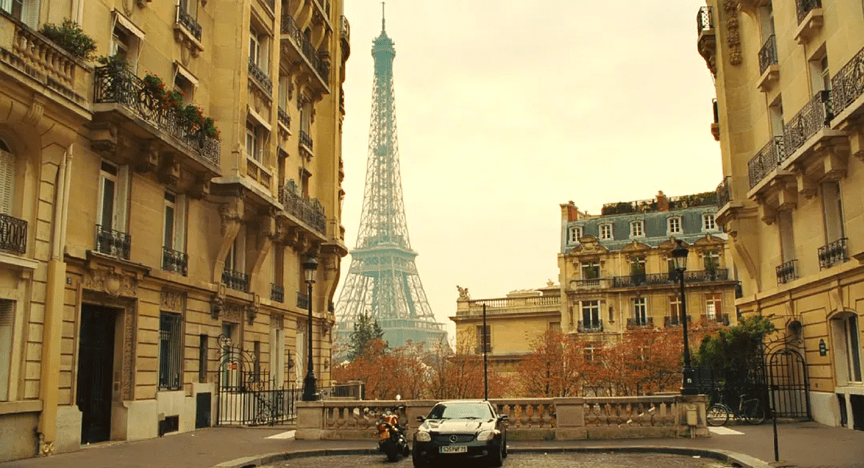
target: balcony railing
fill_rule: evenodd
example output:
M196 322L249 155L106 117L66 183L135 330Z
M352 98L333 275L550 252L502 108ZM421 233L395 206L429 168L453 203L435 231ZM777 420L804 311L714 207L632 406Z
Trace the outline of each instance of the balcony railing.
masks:
M717 196L718 206L721 207L725 206L731 199L731 176L726 176L723 180L718 186L716 190Z
M329 87L329 78L330 64L320 59L314 47L301 30L292 16L287 12L283 12L281 26L281 34L287 35L306 59L307 59L312 67L317 73L324 83Z
M306 146L310 151L313 150L313 141L311 137L306 131L302 130L300 130L299 135L299 140L301 144Z
M309 305L309 297L305 294L298 291L297 294L297 299L296 303L298 308L301 309L308 309Z
M831 92L834 115L838 115L856 100L860 96L864 93L864 47L831 79Z
M609 287L611 280L610 278L596 278L592 279L578 279L570 280L569 284L571 289L583 289L604 288Z
M188 272L188 254L170 249L163 246L162 267L163 270L170 271L186 276Z
M781 136L775 136L752 158L748 162L748 169L750 188L754 187L772 171L778 166L779 162L785 160L787 154L785 150L784 138Z
M291 121L290 116L287 111L279 107L277 116L278 122L285 126L286 128L290 129L290 125Z
M821 0L796 0L797 11L797 15L798 23L802 22L810 11L816 8L821 8Z
M787 283L794 280L798 278L797 271L797 259L793 259L777 266L776 269L777 283L778 285Z
M730 326L730 320L728 314L716 314L712 315L708 314L701 314L700 318L702 322L709 323L715 323L722 324L726 326Z
M222 275L222 281L228 288L243 292L248 292L249 288L249 275L239 271L228 269L224 269Z
M109 228L105 228L101 225L96 225L96 250L101 253L117 257L122 259L129 260L131 248L131 237L129 234Z
M848 261L847 238L841 238L818 249L818 255L820 270L832 267L833 266Z
M27 237L27 221L23 220L4 214L0 214L0 250L5 250L20 254L26 253Z
M275 302L284 303L284 287L280 285L274 284L271 283L270 299Z
M826 90L819 92L793 117L784 125L785 155L790 156L805 144L807 140L829 124L833 116L833 112L831 100L831 92Z
M673 272L650 274L639 273L626 276L617 276L612 278L612 287L620 288L675 284L679 282L678 272ZM703 270L685 271L685 275L684 279L685 283L696 283L705 282L724 281L728 280L728 269Z
M578 320L577 331L581 333L594 333L603 332L603 325L602 320L583 322L583 320Z
M326 234L326 218L324 208L317 199L308 200L300 196L290 184L286 184L282 189L280 193L280 201L287 212L300 219L322 234Z
M249 74L259 86L266 91L268 95L272 95L272 82L271 80L264 71L260 69L258 65L250 58L248 65L248 70Z
M776 48L776 35L771 35L763 45L759 52L758 56L760 68L760 74L764 73L770 66L778 63Z
M220 163L220 155L221 149L219 140L206 135L203 130L193 130L184 122L182 117L172 109L164 107L145 87L141 79L136 76L130 71L114 69L107 67L95 68L95 79L94 102L118 104L134 115L177 139L189 150L209 163L218 167Z
M709 6L703 6L698 9L696 20L697 26L697 34L707 30L714 29L713 9Z
M642 317L640 318L627 318L627 329L630 330L638 328L654 328L653 317Z
M668 328L671 327L676 327L681 326L681 316L664 316L664 327ZM692 317L688 314L687 318L688 322L692 322Z
M181 4L177 5L177 13L176 22L182 26L200 42L202 38L202 28L195 18L185 11L185 7L183 4L186 2L181 2ZM187 0L190 1L198 1L196 0Z

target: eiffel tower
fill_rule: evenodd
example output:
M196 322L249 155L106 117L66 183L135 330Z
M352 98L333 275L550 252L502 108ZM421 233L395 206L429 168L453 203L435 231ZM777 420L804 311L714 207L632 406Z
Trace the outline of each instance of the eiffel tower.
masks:
M380 325L391 348L403 346L410 340L414 343L425 342L427 346L447 339L444 325L436 322L428 302L415 264L416 252L411 249L402 195L396 123L393 77L394 42L386 34L382 2L382 32L373 42L372 52L375 69L366 176L362 214L356 246L350 253L352 259L347 278L336 305L336 342L347 343L358 315L369 313Z

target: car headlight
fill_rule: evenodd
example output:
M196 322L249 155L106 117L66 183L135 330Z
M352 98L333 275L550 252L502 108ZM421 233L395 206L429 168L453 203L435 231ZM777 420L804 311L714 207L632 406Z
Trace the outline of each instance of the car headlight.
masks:
M479 441L487 441L492 440L498 433L497 429L496 431L483 431L478 434L477 439Z
M422 431L418 431L416 435L416 441L421 442L427 442L431 441L431 437L429 433L430 432Z

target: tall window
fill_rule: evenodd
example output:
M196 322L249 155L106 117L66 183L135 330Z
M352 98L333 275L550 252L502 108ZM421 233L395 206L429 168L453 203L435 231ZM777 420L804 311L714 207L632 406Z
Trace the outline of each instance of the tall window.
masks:
M141 42L144 36L144 32L125 17L119 13L115 11L114 16L114 28L112 32L112 38L109 47L110 55L115 55L126 60L133 72L136 70L136 64L140 49Z
M482 326L477 326L476 328L477 344L476 348L478 353L482 353L484 349L483 345L484 343L484 336L485 334L486 346L487 344L486 350L487 354L492 352L491 329L491 325L486 325L484 334L484 327Z
M586 328L598 328L601 324L599 301L581 301L583 326Z
M612 240L613 238L612 224L602 224L598 227L600 227L600 240Z
M159 338L160 342L159 353L159 389L176 390L180 389L182 385L181 330L181 322L182 318L181 314L166 313L164 312L160 314L160 331Z
M845 237L842 204L840 186L838 182L827 182L822 184L822 191L823 211L827 244L833 242Z
M198 4L198 0L180 0L180 10L185 13L189 15L193 19L197 19Z
M702 253L703 259L703 266L705 270L714 270L720 267L720 257L719 252L711 250L707 250Z
M10 377L12 361L11 355L12 351L12 338L14 311L15 301L5 300L0 300L0 401L5 401L9 399L9 395Z
M860 339L859 318L857 314L851 313L845 313L831 321L835 340L835 359L837 370L838 383L842 385L854 382L858 383L862 382L862 344Z
M579 243L579 239L583 236L583 226L574 226L569 229L569 243Z
M12 215L15 190L14 184L15 180L15 159L10 149L4 141L0 139L0 213Z
M703 223L703 231L711 231L716 230L715 215L712 213L706 213L702 215Z
M288 112L289 96L289 79L288 75L280 74L279 78L278 95L278 108L287 113Z
M209 337L205 334L199 336L198 365L198 378L199 383L207 383L208 361Z
M251 28L249 38L249 61L254 65L258 66L261 54L261 45L257 31Z
M594 262L589 262L587 263L581 263L581 269L582 279L595 279L600 277L600 267L598 263Z
M644 275L646 272L646 258L641 256L637 257L633 257L630 259L631 275Z
M775 102L770 105L769 109L769 113L772 135L775 136L782 136L784 133L784 119L782 101L779 95Z
M794 236L793 218L791 210L783 210L777 213L777 225L780 236L780 242L782 261L784 263L788 262L796 258L796 254Z
M632 221L630 224L630 237L644 237L644 221Z
M681 218L676 216L677 217L672 217L668 219L668 234L670 235L679 234L683 233L682 228Z
M632 299L633 311L633 316L638 325L642 326L647 325L647 301L645 297L641 297Z
M174 80L174 90L180 92L184 98L184 102L189 103L194 102L194 93L197 83L194 82L189 78L193 76L182 69L178 65Z
M0 9L6 12L15 18L21 21L33 29L37 29L38 25L39 11L39 0L0 0Z
M717 320L717 318L721 316L722 311L721 306L721 295L718 293L706 294L706 315L709 320Z
M814 95L821 91L827 91L831 90L830 72L828 66L827 54L823 54L821 57L813 59L809 62L810 66L811 84Z
M177 251L185 251L185 205L186 201L184 196L171 193L166 191L164 198L164 227L163 244L165 248Z
M676 296L670 296L669 301L670 316L672 324L677 324L681 322L681 302L680 297Z
M256 162L263 163L263 149L264 145L263 138L263 134L264 130L254 123L247 120L246 125L246 149L247 157L256 161Z
M255 26L250 27L249 42L249 62L267 75L269 75L269 54L268 50L269 44L269 36L257 30Z
M223 389L227 389L239 386L239 371L226 365L221 367L220 385ZM236 343L238 340L238 326L234 323L222 322L222 335L229 339L231 343ZM226 344L222 350L223 354L229 352L229 348L230 344Z
M100 181L100 196L98 212L98 219L103 230L107 230L114 229L117 223L115 206L117 202L117 185L118 167L104 160L101 164Z
M594 360L596 348L594 344L586 344L583 350L584 358L585 361L590 361Z

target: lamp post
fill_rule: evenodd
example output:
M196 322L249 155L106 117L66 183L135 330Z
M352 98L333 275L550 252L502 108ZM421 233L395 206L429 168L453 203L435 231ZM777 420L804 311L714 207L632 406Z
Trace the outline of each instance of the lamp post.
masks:
M302 264L304 271L307 285L308 315L307 325L308 345L308 362L307 366L308 370L304 380L304 388L302 398L303 401L314 401L317 399L316 380L314 373L313 351L312 322L313 318L312 311L312 286L315 280L315 275L318 264L314 256L310 254Z
M677 240L677 246L671 251L674 265L678 275L680 287L681 303L680 313L683 332L684 362L682 371L683 377L683 385L681 389L682 395L698 395L698 390L694 384L694 372L691 366L691 360L688 336L688 321L686 309L686 301L684 283L684 275L687 265L688 249L684 247L681 240Z

